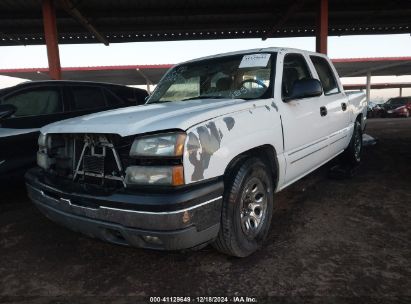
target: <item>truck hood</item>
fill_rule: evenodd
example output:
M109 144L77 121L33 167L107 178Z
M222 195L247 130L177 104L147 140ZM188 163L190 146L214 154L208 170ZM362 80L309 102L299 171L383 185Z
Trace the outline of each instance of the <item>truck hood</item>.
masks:
M241 99L201 99L197 100L169 102L160 104L149 104L106 111L61 121L45 126L40 131L45 134L50 133L106 133L117 134L123 137L142 133L172 129L177 129L186 130L192 126L204 121L227 114L248 109L255 106L253 101L248 101Z

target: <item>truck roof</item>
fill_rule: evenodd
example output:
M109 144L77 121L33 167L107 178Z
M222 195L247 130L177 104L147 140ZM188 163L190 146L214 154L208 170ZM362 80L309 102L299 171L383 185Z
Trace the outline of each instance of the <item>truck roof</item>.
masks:
M260 48L243 50L231 52L222 53L203 57L198 58L182 62L179 64L182 64L199 61L209 59L223 57L225 56L238 55L254 53L260 53L267 52L274 53L272 52L283 53L294 52L307 54L309 55L313 55L326 56L323 54L309 51L295 48L277 47L269 47L265 48Z

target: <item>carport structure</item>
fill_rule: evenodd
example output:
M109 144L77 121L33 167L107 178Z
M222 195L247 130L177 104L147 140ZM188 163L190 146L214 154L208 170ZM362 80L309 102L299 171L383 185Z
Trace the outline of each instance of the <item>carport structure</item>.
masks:
M411 57L382 57L378 58L356 58L332 59L335 66L340 77L367 77L367 84L344 84L345 90L361 90L366 89L369 97L369 89L378 89L399 88L399 95L402 96L402 88L411 88L411 83L371 83L371 73L376 76L405 75L411 75ZM147 91L150 92L150 86L158 83L167 70L175 64L157 64L155 65L136 65L102 66L70 67L61 68L62 78L67 80L86 81L90 80L127 85L147 85ZM0 75L23 78L36 81L49 80L48 68L18 68L16 69L0 69Z
M61 79L61 73L58 44L104 43L104 44L124 42L243 38L303 37L316 36L316 51L327 53L327 35L337 36L346 35L411 33L411 2L407 0L384 1L380 0L298 0L294 1L260 0L229 0L217 1L209 0L195 1L161 0L140 1L124 0L118 1L98 0L6 0L0 2L0 46L11 45L27 45L46 44L49 63L49 74L52 79Z
M404 75L411 75L411 57L381 57L379 58L356 58L334 59L333 62L340 75L344 77L355 77L364 76L366 77L366 81L365 85L360 84L356 85L352 84L343 86L347 89L366 89L368 102L370 98L370 89L376 89L399 88L399 95L402 96L402 89L410 87L409 83L390 83L392 84L385 83L371 84L371 76L386 76L393 75L397 76Z

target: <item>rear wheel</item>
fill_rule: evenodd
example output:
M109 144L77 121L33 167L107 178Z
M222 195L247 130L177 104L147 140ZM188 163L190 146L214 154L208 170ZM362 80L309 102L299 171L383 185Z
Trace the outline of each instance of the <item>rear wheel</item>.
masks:
M357 120L354 125L354 129L352 137L348 147L347 148L344 153L344 158L346 162L352 165L356 165L360 164L363 145L362 138L362 132L361 123Z
M224 196L220 231L216 241L213 245L217 250L230 255L238 257L244 257L249 255L256 251L262 244L267 235L270 226L273 209L273 183L272 175L264 162L257 158L249 158L231 174L230 180L227 184Z

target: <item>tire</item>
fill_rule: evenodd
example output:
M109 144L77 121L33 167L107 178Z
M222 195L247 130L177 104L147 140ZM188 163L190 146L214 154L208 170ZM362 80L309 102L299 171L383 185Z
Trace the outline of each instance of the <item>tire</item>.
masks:
M362 132L361 123L357 120L354 125L354 131L348 147L347 148L344 153L344 161L350 165L358 165L361 161L361 157L363 145L362 138Z
M260 248L268 233L271 221L273 210L273 178L266 164L258 158L253 157L247 159L230 174L225 189L223 201L220 231L216 240L212 245L220 252L237 257L245 257L251 254Z

